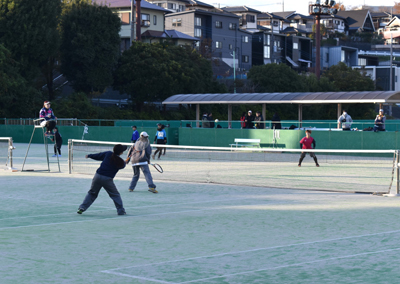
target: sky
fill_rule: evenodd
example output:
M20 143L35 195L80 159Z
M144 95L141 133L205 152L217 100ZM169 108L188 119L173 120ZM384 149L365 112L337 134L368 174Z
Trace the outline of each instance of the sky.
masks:
M221 8L227 6L246 6L258 10L262 12L282 12L282 0L269 0L267 1L253 0L201 0L200 1L205 3L210 4L216 7L220 6ZM391 0L381 0L378 2L375 0L345 0L343 1L337 1L343 4L347 8L364 5L375 6L379 5L382 6L393 6L395 2L400 2L400 0L395 1ZM311 4L310 0L283 0L284 5L284 11L295 11L301 14L308 15L308 5ZM312 1L313 4L316 1Z

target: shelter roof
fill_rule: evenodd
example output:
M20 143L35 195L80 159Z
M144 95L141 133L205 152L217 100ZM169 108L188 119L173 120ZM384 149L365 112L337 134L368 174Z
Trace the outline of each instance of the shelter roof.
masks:
M400 103L400 92L392 91L365 91L359 92L314 92L280 93L243 93L207 94L180 94L172 96L161 103L163 104L264 104L312 104L345 103Z

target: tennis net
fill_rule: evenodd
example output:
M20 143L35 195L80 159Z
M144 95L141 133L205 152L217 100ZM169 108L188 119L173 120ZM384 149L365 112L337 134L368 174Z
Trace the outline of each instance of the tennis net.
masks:
M165 172L161 174L152 170L154 180L164 180L185 182L227 184L249 186L335 191L354 192L386 193L395 185L394 180L399 158L396 150L306 150L317 156L320 167L316 167L314 160L307 154L300 168L298 165L301 149L238 148L181 146L171 145L153 145L153 155L157 147L166 149L166 153L158 161L158 154L151 162L160 164ZM108 142L77 140L69 140L69 173L94 174L100 163L90 159L85 159L86 154L110 151L117 142ZM132 171L131 166L127 164L127 167L119 172L117 177L132 178ZM119 143L131 147L131 143ZM126 151L122 157L126 158Z
M11 168L13 165L12 152L13 146L13 142L12 137L0 137L0 164L4 166L9 167Z

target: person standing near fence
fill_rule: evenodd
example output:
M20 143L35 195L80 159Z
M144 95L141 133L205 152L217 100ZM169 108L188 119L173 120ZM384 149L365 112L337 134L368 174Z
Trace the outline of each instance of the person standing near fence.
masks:
M303 137L300 141L300 148L305 150L308 149L315 149L316 145L315 139L312 137L311 136L311 130L306 130L306 137ZM319 165L315 153L311 152L302 152L299 161L298 166L301 167L301 164L307 153L313 158L317 167L319 167Z
M376 116L375 123L373 130L375 132L381 131L385 131L385 124L386 118L384 114L384 110L382 109L380 109L379 112L380 113Z
M343 111L342 115L338 118L338 127L339 129L341 124L342 126L342 130L346 131L350 131L351 130L351 126L353 121L351 117L346 111L347 110L343 110Z
M133 134L132 132L131 142L134 143L139 139L139 134L137 130L137 128L134 124L134 126L132 126Z
M254 128L253 122L254 120L254 116L252 115L252 111L250 110L249 109L248 113L245 118L246 127L247 129L251 129Z
M262 117L261 112L257 111L259 112L256 112L256 118L255 116L254 121L256 129L264 129L264 123L260 123L263 121L264 121L263 116Z
M124 160L120 157L127 148L126 146L118 144L113 147L113 151L109 151L93 154L86 155L86 158L90 158L98 161L102 161L101 165L97 170L95 175L92 181L91 187L86 196L83 202L79 207L77 213L81 214L86 211L97 198L100 191L102 187L106 190L109 196L114 202L118 215L124 215L126 214L120 194L115 185L113 180L118 171L125 168L126 164Z

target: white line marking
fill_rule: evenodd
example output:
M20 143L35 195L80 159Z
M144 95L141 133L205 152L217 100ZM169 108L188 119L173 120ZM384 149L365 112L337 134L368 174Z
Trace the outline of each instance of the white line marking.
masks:
M319 262L323 262L333 260L349 258L365 255L381 253L393 251L400 250L400 248L396 248L396 249L383 250L379 251L362 253L358 254L348 255L339 257L335 257L326 259L312 261L299 263L294 264L277 266L278 267L267 268L250 271L241 272L232 274L228 274L206 278L188 281L179 283L180 284L188 283L192 283L196 282L203 281L220 278L248 274L264 271L291 267L317 263Z
M171 284L175 284L174 282L170 282L164 281L148 278L136 276L131 275L122 273L107 271L106 269L105 271L101 271L101 272L111 274L115 274L115 275L127 277L132 278L143 280L156 282L160 283Z
M169 204L161 204L145 206L133 207L125 207L125 209L135 209L148 208L157 207L172 206L176 206L190 204L198 204L216 202L234 201L241 200L239 201L248 200L254 200L250 198L247 199L234 199L216 200L200 202L189 202L185 203ZM1 220L20 219L30 218L43 217L54 216L65 215L69 215L72 213L70 212L66 213L50 214L44 215L22 216L18 217L0 218L0 222ZM104 208L108 210L95 210L95 212L99 212L106 211L115 210L115 207L109 207L93 205L91 208ZM21 199L24 200L29 200L30 202L30 199ZM72 205L72 204L63 204L66 205ZM75 207L76 205L77 204L73 204ZM50 203L48 202L46 201L46 203ZM55 202L50 202L53 203Z
M155 265L160 265L170 263L182 262L187 261L200 259L205 258L210 258L228 255L253 252L265 250L270 250L274 249L290 247L321 243L328 242L343 240L350 239L360 238L364 237L375 236L386 234L400 233L400 230L396 230L394 231L390 231L377 233L369 234L339 238L331 239L316 241L308 242L293 244L277 246L264 248L260 248L249 250L217 254L213 255L188 258L162 262L145 264L118 268L110 269L108 271L118 270L122 269L142 267L146 266Z
M157 216L173 214L189 213L194 212L210 211L215 210L221 210L226 208L212 208L210 209L205 209L189 210L170 212L161 213L157 213L142 215L136 215L128 216L130 215L121 216L106 218L86 220L75 221L65 222L49 223L45 224L29 225L24 226L6 227L0 228L0 230L11 229L25 228L43 226L55 225L68 224L85 222L100 221L109 220L119 218L124 219L132 217L136 218L137 217L146 217Z

